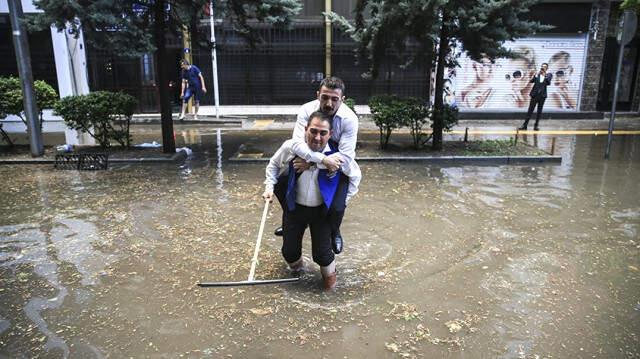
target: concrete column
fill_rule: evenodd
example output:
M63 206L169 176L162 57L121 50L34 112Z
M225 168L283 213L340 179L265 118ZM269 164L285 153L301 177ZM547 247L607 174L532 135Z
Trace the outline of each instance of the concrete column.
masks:
M605 49L605 44L608 30L610 7L610 0L595 0L592 5L588 46L588 50L585 67L582 96L580 106L580 111L596 111L600 79Z
M74 95L83 95L89 93L89 89L87 69L86 52L82 33L76 38L67 31L59 31L52 25L51 31L58 84L58 90L61 98ZM79 145L94 145L96 140L87 134L79 133L73 129L67 128L65 131L65 139L67 144Z

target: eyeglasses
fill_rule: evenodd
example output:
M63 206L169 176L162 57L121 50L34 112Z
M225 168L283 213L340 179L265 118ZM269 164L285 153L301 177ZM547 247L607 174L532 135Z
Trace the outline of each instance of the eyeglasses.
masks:
M517 70L510 74L506 74L505 77L506 80L511 80L511 78L516 79L516 80L521 78L523 75L523 71L521 70Z
M314 128L309 128L309 132L314 136L316 136L319 134L323 137L328 135L329 134L329 130L321 130Z
M565 69L561 69L555 72L556 77L563 77L568 74L567 73L568 68L563 68Z

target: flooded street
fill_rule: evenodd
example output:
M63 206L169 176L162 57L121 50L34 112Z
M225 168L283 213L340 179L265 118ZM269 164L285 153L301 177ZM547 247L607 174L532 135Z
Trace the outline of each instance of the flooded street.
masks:
M265 163L235 163L223 161L235 152L243 134L224 133L230 140L220 153L215 133L199 136L197 152L183 165L116 166L105 172L56 171L50 166L0 166L0 358L103 358L107 357L214 358L640 358L640 136L617 136L608 162L602 160L606 136L566 136L559 141L557 151L563 155L563 164L516 166L434 166L418 163L361 163L363 178L359 193L348 207L342 228L346 250L337 256L338 286L334 295L321 292L319 267L312 262L307 231L303 250L308 270L298 284L227 288L198 288L197 282L246 280L260 221ZM280 251L281 239L272 235L282 216L277 203L270 209L256 272L257 280L288 277Z

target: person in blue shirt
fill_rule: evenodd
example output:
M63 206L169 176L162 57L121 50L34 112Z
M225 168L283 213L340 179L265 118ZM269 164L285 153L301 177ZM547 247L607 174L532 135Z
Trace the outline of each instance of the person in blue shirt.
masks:
M197 115L198 113L200 97L207 92L203 76L199 68L194 65L192 65L186 60L181 61L182 76L181 97L183 101L179 120L184 120L187 105L190 98L194 96L194 105L195 107L194 120L198 119Z

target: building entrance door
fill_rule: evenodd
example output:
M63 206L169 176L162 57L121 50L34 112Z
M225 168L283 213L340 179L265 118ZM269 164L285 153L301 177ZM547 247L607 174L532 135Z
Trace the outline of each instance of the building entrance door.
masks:
M636 38L625 47L620 78L620 85L618 95L618 102L616 106L616 110L626 111L630 111L634 93L638 63L640 39ZM610 111L612 107L612 103L614 92L617 58L619 47L615 38L612 37L607 39L605 47L605 53L601 75L597 108L600 111Z

